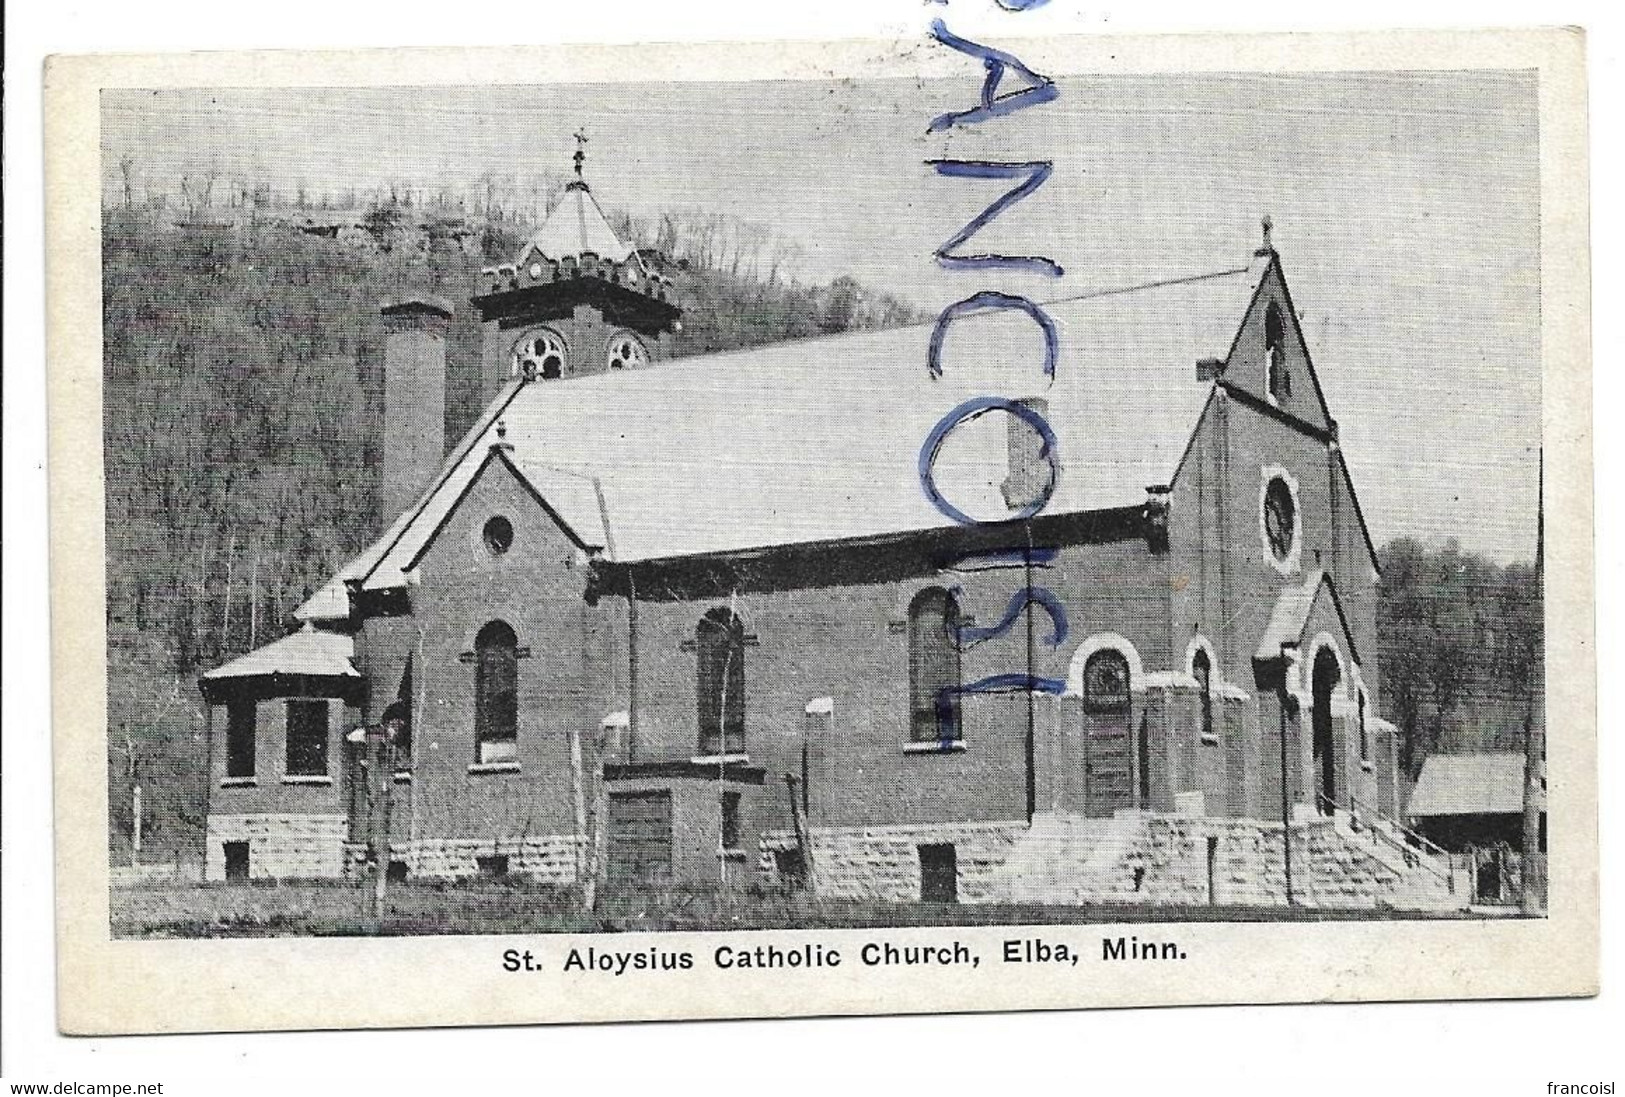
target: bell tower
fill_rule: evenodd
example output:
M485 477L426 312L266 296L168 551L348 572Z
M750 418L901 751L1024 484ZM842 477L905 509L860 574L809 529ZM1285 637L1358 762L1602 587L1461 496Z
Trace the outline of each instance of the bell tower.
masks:
M586 134L575 134L574 175L536 233L522 247L514 262L482 270L482 292L471 300L482 322L481 407L514 376L550 381L649 365L660 356L662 338L681 330L681 310L675 302L671 280L656 269L645 255L618 238L594 197L584 175Z

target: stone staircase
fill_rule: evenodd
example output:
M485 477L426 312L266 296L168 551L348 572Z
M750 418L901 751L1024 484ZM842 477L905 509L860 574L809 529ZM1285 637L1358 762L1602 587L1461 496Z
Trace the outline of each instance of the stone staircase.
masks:
M1340 808L1332 815L1336 829L1343 840L1356 847L1365 855L1381 863L1398 878L1394 906L1406 909L1451 909L1465 907L1469 901L1469 883L1465 874L1453 866L1449 854L1393 820L1362 808L1351 811Z
M1101 900L1124 891L1121 882L1123 864L1142 838L1143 817L1127 813L1109 818L1091 818L1062 814L1038 816L1020 839L1006 864L1001 889L1012 901L1073 905Z
M990 890L1014 901L1063 905L1125 903L1184 905L1273 906L1286 903L1286 873L1281 824L1255 820L1125 811L1107 819L1058 814L1041 816L1016 841ZM1452 891L1447 859L1410 844L1406 836L1376 829L1384 824L1341 812L1293 823L1293 899L1298 906L1325 909L1449 910L1465 906L1467 896Z

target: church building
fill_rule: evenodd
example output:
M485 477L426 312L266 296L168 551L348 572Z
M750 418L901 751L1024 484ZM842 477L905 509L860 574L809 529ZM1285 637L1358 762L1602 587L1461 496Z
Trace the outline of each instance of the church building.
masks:
M1395 728L1381 718L1374 546L1269 232L1231 268L1044 303L1059 347L1052 381L1027 366L1024 399L1055 431L1054 468L1023 417L986 414L922 459L921 445L949 409L988 391L962 363L1025 359L1037 326L1010 311L973 310L947 324L841 334L723 353L670 358L683 315L668 277L611 229L585 180L578 174L515 262L486 271L469 304L484 325L477 380L484 412L446 445L446 373L451 301L422 295L386 302L380 534L299 609L293 632L201 677L211 714L207 877L329 877L367 872L373 827L389 831L388 871L411 879L519 875L559 885L801 887L835 899L1435 906L1454 903L1447 875L1400 828ZM925 492L922 479L982 522L956 523ZM935 337L947 366L937 376L925 367Z

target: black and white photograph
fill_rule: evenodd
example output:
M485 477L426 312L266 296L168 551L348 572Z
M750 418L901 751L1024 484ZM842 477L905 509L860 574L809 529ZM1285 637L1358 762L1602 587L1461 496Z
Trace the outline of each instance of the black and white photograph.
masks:
M1585 341L1553 342L1551 308L1586 310L1552 248L1575 193L1554 186L1550 158L1583 131L1583 105L1553 98L1580 75L1578 42L1558 31L1439 38L1448 66L1415 41L1366 63L1355 39L1278 64L1279 44L1143 48L1138 65L1064 39L974 36L931 7L908 47L836 43L770 62L648 46L496 58L475 78L401 54L381 78L315 53L300 67L71 58L58 69L83 194L62 249L96 284L61 282L93 327L58 330L79 388L57 388L53 444L98 450L64 494L95 503L76 573L93 584L73 641L106 665L58 716L59 869L64 933L178 975L230 978L242 954L316 969L356 949L471 987L429 959L481 947L486 975L536 972L529 989L442 1010L406 990L299 1014L191 990L171 1018L132 1017L136 999L93 987L165 985L142 965L90 974L89 948L62 970L68 1032L277 1027L407 1024L1349 998L1582 994L1595 985L1595 740L1588 614L1546 593L1590 570L1590 459L1574 457L1590 406ZM1322 981L1218 974L1268 938L1315 951ZM821 978L841 987L786 1003L705 988ZM1505 964L1508 949L1561 937L1573 951L1537 977ZM1453 957L1406 983L1404 955L1423 940Z
M138 934L433 932L1295 917L1540 914L1544 828L1537 88L1531 72L1161 76L1051 82L1009 55L986 108L961 109L966 81L782 84L103 92L102 145L110 851L114 932ZM814 132L822 141L779 143L786 117ZM943 48L993 58L936 23Z

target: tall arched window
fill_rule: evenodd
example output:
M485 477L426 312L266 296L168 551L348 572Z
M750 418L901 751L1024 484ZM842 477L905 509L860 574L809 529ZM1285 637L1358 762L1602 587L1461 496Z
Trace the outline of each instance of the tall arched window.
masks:
M1201 711L1201 720L1200 733L1205 738L1212 738L1214 734L1211 687L1211 662L1205 649L1199 649L1195 652L1192 662L1192 670L1199 692Z
M1278 399L1291 395L1290 375L1286 365L1284 325L1281 312L1277 304L1272 301L1267 307L1265 317L1265 343L1268 372L1268 387L1270 395Z
M483 627L476 638L476 716L477 762L485 764L517 761L517 681L518 653L517 640L512 628L502 621L492 621Z
M944 589L932 587L920 592L910 605L908 626L911 711L911 738L915 741L959 742L962 738L961 705L958 689L961 685L961 665L957 635L960 623L959 607L951 594Z
M395 764L400 768L407 769L411 768L412 752L411 711L410 701L402 699L391 703L384 711L381 722L390 733L395 752Z
M739 616L724 606L706 612L696 629L699 750L702 755L745 754L745 628Z

